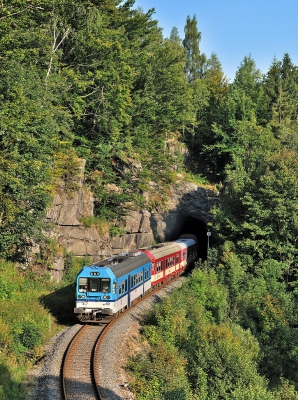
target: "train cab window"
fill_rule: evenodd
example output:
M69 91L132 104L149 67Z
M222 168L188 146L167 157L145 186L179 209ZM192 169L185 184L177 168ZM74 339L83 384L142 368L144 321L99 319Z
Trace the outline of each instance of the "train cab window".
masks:
M110 280L111 279L105 278L89 278L89 291L94 292L109 293L111 289Z
M79 278L78 287L79 292L86 292L87 290L87 278Z
M99 279L95 279L91 278L89 280L89 291L94 292L98 292L98 287Z
M104 278L103 279L102 277L101 282L100 292L105 293L109 293L110 291L110 279Z

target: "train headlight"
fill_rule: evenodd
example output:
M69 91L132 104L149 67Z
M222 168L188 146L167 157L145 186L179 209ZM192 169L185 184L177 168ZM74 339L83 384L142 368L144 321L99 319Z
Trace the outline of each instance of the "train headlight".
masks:
M78 298L85 298L85 295L78 295Z
M103 299L110 299L110 296L103 296Z

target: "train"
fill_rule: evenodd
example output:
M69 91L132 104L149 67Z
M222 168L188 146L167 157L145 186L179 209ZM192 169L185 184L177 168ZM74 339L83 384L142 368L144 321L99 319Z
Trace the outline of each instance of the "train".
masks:
M161 243L145 248L141 248L134 252L129 253L125 252L95 263L83 267L76 277L76 301L74 313L80 322L96 322L108 317L114 317L125 311L138 299L153 289L161 285L165 285L170 281L184 273L196 260L198 256L198 241L195 235L191 234L183 234L177 240Z

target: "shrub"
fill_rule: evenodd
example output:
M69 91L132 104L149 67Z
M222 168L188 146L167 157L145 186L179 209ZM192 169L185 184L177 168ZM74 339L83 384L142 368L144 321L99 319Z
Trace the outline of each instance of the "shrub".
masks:
M25 348L29 350L33 350L36 346L40 344L42 336L40 330L34 321L28 321L23 323L21 331L18 335L18 338L20 342Z

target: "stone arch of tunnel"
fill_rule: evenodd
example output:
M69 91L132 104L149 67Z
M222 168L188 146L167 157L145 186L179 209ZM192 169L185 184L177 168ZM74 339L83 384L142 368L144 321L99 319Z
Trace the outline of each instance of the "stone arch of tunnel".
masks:
M182 217L175 227L175 232L172 233L169 240L173 240L177 239L180 235L185 234L194 234L198 239L198 256L203 260L207 260L207 248L208 244L207 227L206 223L196 218L188 216ZM209 247L212 240L212 235L209 238Z

